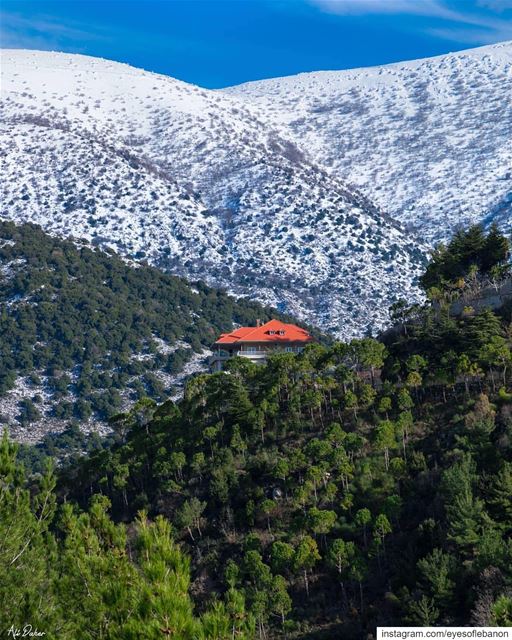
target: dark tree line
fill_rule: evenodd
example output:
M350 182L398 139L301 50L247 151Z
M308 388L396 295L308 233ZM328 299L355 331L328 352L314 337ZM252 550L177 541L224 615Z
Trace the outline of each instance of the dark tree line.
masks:
M475 225L466 230L459 230L448 244L438 246L434 252L430 263L420 281L422 285L427 291L433 288L441 291L457 285L458 281L469 278L483 277L502 278L510 274L510 244L508 240L499 230L497 226L493 225L487 234L480 225Z

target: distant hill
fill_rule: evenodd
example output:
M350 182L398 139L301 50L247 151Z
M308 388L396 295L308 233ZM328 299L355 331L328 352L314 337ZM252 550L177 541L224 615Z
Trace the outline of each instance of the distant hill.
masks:
M73 54L15 50L2 52L2 123L0 131L0 165L4 181L0 202L1 215L10 220L35 222L58 235L82 237L134 259L143 259L169 272L256 299L307 320L344 339L375 332L388 322L388 307L399 298L420 301L416 278L424 265L425 255L434 242L448 238L456 226L497 221L504 230L511 229L512 178L511 43L500 44L427 59L362 69L301 74L212 91L115 62Z
M346 338L376 329L386 323L388 306L399 296L418 296L413 281L418 274L426 248L355 188L311 158L308 149L278 132L267 111L229 93L208 90L122 64L85 56L35 51L4 50L2 62L3 123L0 135L0 159L5 185L0 202L2 215L10 220L35 222L56 234L83 237L135 259L146 259L153 265L193 280L201 279L239 295L248 295Z
M257 319L266 320L281 314L246 299L238 300L201 283L191 284L147 265L129 264L116 256L85 245L50 237L35 225L0 222L0 419L18 440L37 441L48 431L64 429L70 422L79 421L83 427L104 430L106 419L140 397L162 399L176 394L185 374L205 368L209 347L221 331L230 330L234 324L255 324Z
M246 104L263 112L279 133L308 151L309 156L332 175L340 176L361 190L367 197L416 234L430 242L448 239L455 227L482 222L496 222L504 229L512 230L512 111L509 106L512 93L512 41L424 59L352 70L315 72L243 84L226 90L229 95L244 99Z

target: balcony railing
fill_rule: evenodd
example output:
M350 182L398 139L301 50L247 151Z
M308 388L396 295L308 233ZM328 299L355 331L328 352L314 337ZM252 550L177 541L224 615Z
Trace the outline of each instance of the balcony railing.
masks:
M294 353L298 353L302 351L302 347L286 347L278 345L280 346L264 347L258 347L242 348L237 351L230 352L223 350L215 351L211 357L212 360L226 360L236 356L245 357L263 358L274 353L283 353L287 352Z

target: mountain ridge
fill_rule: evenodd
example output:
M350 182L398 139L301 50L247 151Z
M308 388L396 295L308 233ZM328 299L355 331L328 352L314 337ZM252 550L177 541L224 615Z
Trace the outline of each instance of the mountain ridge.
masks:
M436 55L419 58L414 58L381 64L368 65L339 69L320 69L312 71L305 71L283 76L274 76L267 78L255 80L250 80L240 83L217 89L219 91L225 91L262 84L278 80L285 80L289 78L297 78L319 74L325 74L354 73L375 70L385 70L391 68L414 67L426 62L431 62L440 61L449 57L463 57L469 54L470 55L478 56L479 54L486 55L502 49L506 49L512 45L512 40L506 40L494 44L484 45ZM509 59L509 55L505 53L505 58Z
M439 112L429 103L421 118L408 123L393 92L388 97L385 117L376 110L383 98L373 93L349 100L335 88L301 92L300 99L282 86L326 74L335 78L372 73L386 76L393 69L412 66L441 79L447 74L438 68L445 64L455 85L464 69L451 69L453 56L341 72L315 72L290 78L260 81L220 90L208 90L126 65L80 55L11 50L4 52L2 166L8 182L2 198L2 216L18 222L35 221L54 234L79 236L133 259L146 259L159 267L190 279L204 278L209 284L261 300L319 325L338 336L349 337L379 330L387 321L387 307L398 298L421 299L415 284L429 247L459 225L495 219L509 227L508 171L512 119L502 97L508 94L508 82L498 89L492 83L507 67L485 82L480 68L467 67L479 82L477 96L495 107L466 122L466 132L457 120L452 127L474 138L476 126L494 133L483 152L479 140L461 158L454 145L435 143L428 127ZM495 49L506 62L511 43L455 54L456 58L486 60ZM419 79L394 78L412 91L409 109L417 109ZM388 133L380 139L374 133L382 125ZM466 99L456 86L453 90L459 102ZM483 175L474 177L475 167L481 166ZM487 123L485 115L500 115ZM466 201L474 208L462 211ZM422 153L414 160L414 148ZM277 86L274 95L267 87Z
M246 83L225 89L231 95L242 96L270 112L269 116L282 133L303 141L315 158L363 191L368 197L431 243L446 239L457 225L466 225L480 221L507 194L506 177L512 167L512 113L509 106L512 93L512 41L438 56L385 65L338 71L320 71Z
M3 66L5 90L3 160L6 175L10 176L3 204L4 215L19 222L34 220L51 232L84 237L133 257L143 257L164 268L193 279L202 278L239 295L249 295L346 336L383 325L390 300L404 290L416 295L411 282L418 273L417 261L425 249L404 236L399 226L358 192L336 177L328 177L322 167L309 161L296 144L276 134L239 101L177 81L88 58L31 52L9 53ZM395 272L387 256L393 254L403 267ZM32 163L34 148L43 162ZM390 294L382 289L382 282L389 283ZM66 85L65 93L54 82ZM59 175L60 183L48 186Z

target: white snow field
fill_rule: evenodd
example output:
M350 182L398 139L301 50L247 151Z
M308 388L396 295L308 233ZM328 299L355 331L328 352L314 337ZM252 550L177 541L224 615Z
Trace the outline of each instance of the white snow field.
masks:
M382 66L344 71L317 72L244 84L225 90L228 94L244 98L252 107L257 106L283 135L302 144L314 161L322 165L332 175L338 176L357 186L368 197L408 228L430 241L446 239L456 226L494 220L512 230L512 41L498 44L432 58Z
M436 58L363 70L306 74L213 91L117 63L81 55L7 49L2 52L0 155L2 180L0 216L14 221L33 221L52 233L85 239L131 258L144 259L164 269L276 305L345 338L378 329L386 322L389 304L402 296L414 301L420 295L415 282L430 243L447 237L458 224L496 220L510 227L512 182L511 43Z

